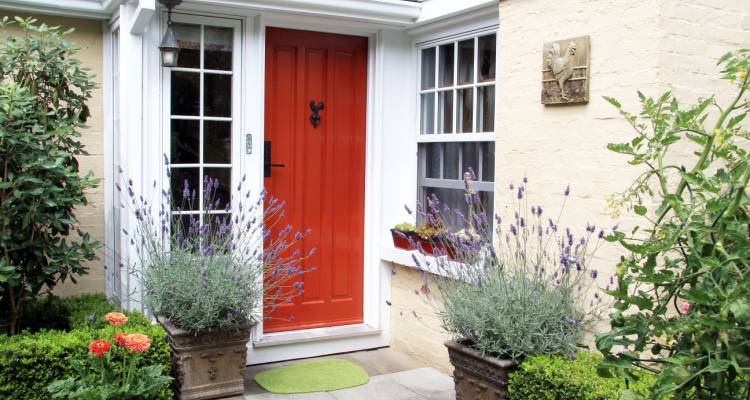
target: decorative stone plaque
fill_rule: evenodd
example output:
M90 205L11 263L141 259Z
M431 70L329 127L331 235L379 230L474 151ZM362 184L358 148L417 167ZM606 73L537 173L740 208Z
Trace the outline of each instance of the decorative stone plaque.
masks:
M586 36L579 37L544 43L543 48L542 87L541 100L543 104L564 104L587 103L589 99L590 37Z

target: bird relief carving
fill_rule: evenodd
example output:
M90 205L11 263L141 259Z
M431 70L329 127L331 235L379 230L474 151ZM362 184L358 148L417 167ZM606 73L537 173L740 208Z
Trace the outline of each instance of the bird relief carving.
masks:
M584 103L588 102L589 92L590 39L588 35L580 37L544 43L543 50L542 83L542 92L541 99L543 104L563 104Z

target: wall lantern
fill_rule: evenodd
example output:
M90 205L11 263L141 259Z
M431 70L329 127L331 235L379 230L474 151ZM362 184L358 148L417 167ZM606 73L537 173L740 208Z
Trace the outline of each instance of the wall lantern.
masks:
M167 8L168 14L167 27L159 47L161 55L162 67L176 67L179 53L179 45L172 29L172 22L171 17L172 13L172 9L182 3L182 0L157 0L161 5Z

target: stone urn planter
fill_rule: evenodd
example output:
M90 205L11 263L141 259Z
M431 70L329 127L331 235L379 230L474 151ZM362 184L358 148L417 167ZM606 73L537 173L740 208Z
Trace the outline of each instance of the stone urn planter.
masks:
M182 400L214 399L236 395L241 395L244 391L244 382L243 375L246 365L247 344L250 338L250 332L255 323L250 323L236 328L225 330L214 330L195 334L179 329L166 319L158 318L159 322L166 331L172 352L171 358L172 362L173 374L176 378L174 382L175 398Z
M508 399L508 382L509 374L518 366L513 360L501 359L485 356L468 346L467 343L450 340L445 342L449 355L450 360L455 369L453 374L454 378L456 395L456 400L491 400Z

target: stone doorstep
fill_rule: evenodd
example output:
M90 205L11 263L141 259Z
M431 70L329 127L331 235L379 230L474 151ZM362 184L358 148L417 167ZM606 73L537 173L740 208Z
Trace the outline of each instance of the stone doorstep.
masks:
M269 393L249 394L233 397L227 400L371 400L443 400L454 399L455 395L452 378L431 368L419 368L410 370L374 376L370 377L370 382L362 386L335 391L304 394L293 394L285 395Z

